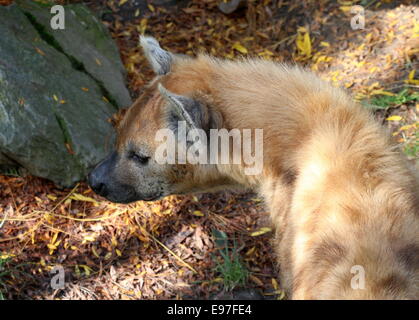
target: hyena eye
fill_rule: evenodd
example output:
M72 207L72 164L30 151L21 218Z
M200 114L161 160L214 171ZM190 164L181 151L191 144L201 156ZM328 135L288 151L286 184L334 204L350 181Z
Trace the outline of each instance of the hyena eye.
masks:
M129 159L130 159L142 165L146 165L148 162L150 158L150 157L140 155L137 153L132 151L132 152L129 153Z

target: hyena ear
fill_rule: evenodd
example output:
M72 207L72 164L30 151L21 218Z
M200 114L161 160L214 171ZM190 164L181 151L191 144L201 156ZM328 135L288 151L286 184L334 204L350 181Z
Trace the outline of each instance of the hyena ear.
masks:
M158 75L164 75L170 72L171 67L174 57L170 52L163 50L160 46L158 42L155 38L141 35L140 38L140 44L144 51L145 55L147 59L151 65L154 71Z
M177 121L185 121L187 125L190 129L205 128L207 125L208 119L207 112L207 108L197 100L187 97L175 94L170 92L159 83L158 88L161 94L168 103L169 105L169 112L172 118L168 121L176 122L173 125L177 126Z

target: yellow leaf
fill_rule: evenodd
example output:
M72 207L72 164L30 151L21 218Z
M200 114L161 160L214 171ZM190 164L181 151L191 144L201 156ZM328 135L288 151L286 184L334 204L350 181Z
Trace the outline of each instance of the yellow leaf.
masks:
M80 276L80 269L78 265L75 265L75 272L76 276Z
M393 115L395 116L391 116L385 119L388 121L398 121L402 120L402 117L397 115Z
M341 5L349 6L353 5L353 2L355 1L351 0L353 1L349 0L338 0L337 2Z
M409 72L408 78L409 80L413 80L414 78L414 77L416 70L411 70L413 71Z
M365 94L358 92L355 96L355 100L361 100L365 98L366 96Z
M146 30L147 26L147 20L148 19L145 18L141 19L140 24L141 25L137 26L137 29L140 34L144 34Z
M409 129L414 127L414 125L405 125L399 128L401 129L398 130L402 131L409 130Z
M86 276L89 276L91 274L91 270L92 270L89 266L85 265L80 265L84 270Z
M261 228L257 231L251 233L250 235L254 237L267 233L271 231L272 231L272 229L268 227L263 227Z
M397 95L391 92L385 91L381 89L379 89L371 91L370 95L383 95L390 96L394 96Z
M321 44L320 45L324 47L330 47L330 44L327 42L323 41L319 43Z
M340 6L340 10L344 12L349 12L350 11L352 6Z
M93 246L92 249L93 254L98 258L100 258L100 257L96 250L95 246Z
M249 279L251 280L259 286L264 286L264 284L260 279L255 276L251 274L250 276L249 274Z
M297 48L300 54L304 56L309 57L311 56L311 41L310 37L309 32L305 32L301 31L306 29L304 28L299 28L299 30L297 34L296 43Z
M2 260L5 260L15 256L16 255L10 254L6 254L2 253L0 256L1 261Z
M118 243L116 237L114 236L112 236L111 242L113 246L117 246ZM140 230L143 229L145 230L140 224L139 228L140 226Z
M54 100L58 102L58 97L54 94L53 96Z
M405 80L405 83L407 83L415 85L419 85L419 80L414 79L415 74L416 70L412 70L409 74L408 76L408 80Z
M365 64L365 60L361 61L356 64L357 67L361 67Z
M51 241L51 243L55 243L56 240L58 236L58 232L56 232L52 238Z
M346 83L343 85L347 88L351 87L353 85L353 81L351 81Z
M278 290L274 293L279 294L279 297L278 295L277 300L281 300L284 299L285 295L285 292L282 290Z
M276 290L278 290L278 284L275 278L272 278L271 280L273 288Z
M245 254L246 256L250 256L251 255L255 252L256 248L254 245L252 248L248 250Z
M83 244L87 242L91 242L95 241L95 237L91 235L87 235L85 236L84 237L82 243Z
M258 55L266 59L270 59L274 54L273 52L267 49L266 49L262 52L258 53Z
M201 211L197 210L196 210L192 212L193 215L200 216L204 216L204 215Z
M105 255L104 259L107 260L108 260L112 257L112 253L110 252L109 252Z
M54 243L47 244L47 246L50 250L49 249L49 254L52 255L57 248L57 247L61 241L56 242L58 243L52 244Z
M119 249L115 249L116 254L120 257L122 254L120 250Z
M94 199L77 193L73 193L69 198L70 199L79 201L90 202L96 203L98 202Z
M233 46L232 48L238 51L243 54L247 54L248 52L248 51L243 45L238 42L236 42Z
M51 200L55 201L57 198L57 197L51 194L48 194L47 197Z

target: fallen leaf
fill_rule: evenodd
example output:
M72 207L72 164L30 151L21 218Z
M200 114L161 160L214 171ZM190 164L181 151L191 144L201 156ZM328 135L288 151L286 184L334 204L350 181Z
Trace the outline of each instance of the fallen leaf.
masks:
M402 117L397 115L393 115L395 116L391 116L385 119L388 121L398 121L402 120Z
M272 229L268 227L263 227L261 228L257 231L251 233L250 235L253 237L259 236L261 235L272 231Z
M232 48L235 50L236 50L243 54L247 54L248 52L248 51L243 45L238 42L236 42L233 46Z
M96 203L98 202L94 199L77 193L73 193L69 198L73 200L89 202Z

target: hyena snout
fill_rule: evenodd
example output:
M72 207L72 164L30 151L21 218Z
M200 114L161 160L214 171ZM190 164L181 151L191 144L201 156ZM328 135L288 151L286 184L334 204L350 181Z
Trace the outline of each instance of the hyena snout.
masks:
M89 173L88 178L88 183L92 190L98 194L104 197L108 196L109 190L109 185L110 181L109 172L111 168L112 164L112 155L102 161Z
M117 160L117 156L116 152L114 152L101 162L89 173L88 178L88 183L92 190L98 194L104 197L110 201L118 203L127 203L132 202L137 200L136 192L131 186L120 183L115 177L115 169Z

